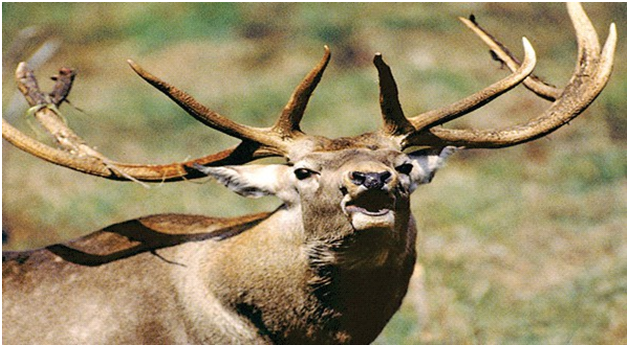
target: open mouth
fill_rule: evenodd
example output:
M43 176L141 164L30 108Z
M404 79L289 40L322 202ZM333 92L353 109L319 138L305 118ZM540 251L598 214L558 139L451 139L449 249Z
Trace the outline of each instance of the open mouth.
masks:
M392 227L394 223L394 214L393 210L395 203L395 199L391 196L380 191L381 192L365 192L353 199L348 195L345 196L342 203L342 207L345 213L349 217L354 228L358 230L381 227Z
M392 210L394 201L391 197L381 193L373 193L367 192L359 195L357 198L348 201L345 205L345 210L349 212L359 212L371 216L378 216L383 215Z
M346 206L345 210L350 213L358 212L369 216L381 216L386 214L390 212L392 210L385 208L383 208L376 211L371 211L365 208L360 207L351 205L350 206Z

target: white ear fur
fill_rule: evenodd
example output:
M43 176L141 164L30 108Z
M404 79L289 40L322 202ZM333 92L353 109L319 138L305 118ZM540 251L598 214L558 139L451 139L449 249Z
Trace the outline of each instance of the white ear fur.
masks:
M412 192L418 185L423 184L430 183L436 171L444 165L447 158L454 153L455 153L458 148L453 146L447 146L442 149L433 150L433 149L417 151L409 154L409 156L414 167L410 174L412 183L411 190Z
M286 165L254 165L211 167L205 167L195 164L195 168L204 173L215 178L219 182L240 195L248 197L257 198L264 196L274 195L285 201L292 200L292 196L291 191L294 191L290 175L286 174L291 172Z

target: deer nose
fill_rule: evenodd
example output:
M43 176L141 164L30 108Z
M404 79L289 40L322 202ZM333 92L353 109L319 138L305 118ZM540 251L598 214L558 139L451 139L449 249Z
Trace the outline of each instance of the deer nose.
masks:
M367 172L351 171L350 176L352 183L359 186L361 185L369 189L381 189L388 182L389 182L392 175L389 171L385 171L377 173L375 172Z

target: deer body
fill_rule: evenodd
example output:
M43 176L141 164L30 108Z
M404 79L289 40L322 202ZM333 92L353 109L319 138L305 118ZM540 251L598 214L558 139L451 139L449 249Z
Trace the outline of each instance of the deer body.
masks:
M490 46L495 57L510 67L512 74L474 94L447 106L408 118L403 113L393 75L378 53L374 59L380 81L380 106L383 124L379 131L335 140L306 134L299 127L308 101L331 57L327 46L323 58L297 87L273 127L259 128L238 124L198 103L194 98L130 62L139 75L204 124L242 140L238 146L187 162L160 165L117 163L92 149L68 127L56 108L67 98L75 73L70 69L61 69L53 94L43 95L31 70L22 62L16 72L19 87L35 110L35 117L54 136L61 148L51 148L20 132L3 119L3 139L42 159L86 173L116 180L165 182L211 176L238 194L248 197L277 196L283 203L275 212L227 219L182 215L157 215L116 224L78 240L33 251L3 253L3 344L128 344L337 343L368 343L374 340L403 301L414 266L416 230L410 207L410 196L419 185L428 183L456 148L499 148L521 144L549 134L579 115L602 90L610 76L617 37L614 24L602 49L589 19L579 4L570 3L567 8L577 34L579 64L564 90L550 86L531 74L537 60L532 46L523 38L525 56L521 63L472 19L461 19ZM478 108L520 84L545 99L554 101L545 112L524 124L494 130L451 129L440 126ZM269 155L287 158L286 165L242 165ZM409 153L412 146L423 149Z
M159 215L117 224L65 245L56 245L32 252L7 253L3 262L3 327L5 343L161 343L221 343L369 343L376 337L399 306L405 294L415 261L415 225L410 214L408 199L412 180L392 171L387 183L373 184L352 181L347 174L373 167L384 170L411 158L399 152L395 161L390 161L391 151L348 150L340 153L317 154L316 163L329 161L316 177L295 180L276 173L282 180L281 191L273 192L287 201L273 213L224 220L198 216ZM360 194L370 194L369 199L392 198L395 223L386 225L375 216L375 225L355 227L351 224L364 223L365 218L347 216L340 201L362 199ZM230 168L219 168L218 179L241 180L232 189L253 194L253 189L270 189L267 183L248 182L249 178L268 170L268 166L246 166L237 173ZM278 165L271 168L290 174L294 167ZM325 213L327 223L321 223L319 213ZM293 193L292 181L301 183ZM310 194L320 195L320 200L311 200Z

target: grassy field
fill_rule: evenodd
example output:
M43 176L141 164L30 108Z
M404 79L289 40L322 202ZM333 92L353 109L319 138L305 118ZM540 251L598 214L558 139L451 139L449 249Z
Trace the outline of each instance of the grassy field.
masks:
M257 126L270 125L303 75L319 60L325 43L332 48L333 59L309 107L302 128L308 133L334 137L359 134L379 127L377 73L370 60L379 50L394 71L406 112L409 116L453 102L496 81L508 73L490 58L484 45L456 19L471 14L519 55L521 35L530 39L538 54L536 74L561 87L574 69L576 49L573 31L563 4L534 3L506 4L307 4L189 4L3 3L3 117L44 142L48 140L25 116L26 106L16 94L12 75L15 66L45 42L58 49L36 72L45 91L53 84L45 78L64 65L80 71L69 100L84 113L66 105L61 109L73 129L110 158L126 162L165 163L199 156L233 145L235 141L201 125L133 74L124 61L130 57L155 74L191 93L205 104L239 122ZM627 162L626 3L595 3L584 5L603 40L612 21L617 24L619 35L615 71L605 91L582 116L547 138L509 149L465 151L456 155L430 185L419 188L411 202L420 227L418 276L401 309L376 342L387 344L627 344ZM275 199L246 200L211 182L188 182L154 185L148 190L136 184L106 181L44 163L3 143L2 189L3 227L11 233L7 249L24 249L67 240L116 222L149 214L173 212L228 216L271 210L279 203ZM542 112L549 105L520 87L481 110L453 123L452 127L498 127L519 122Z

